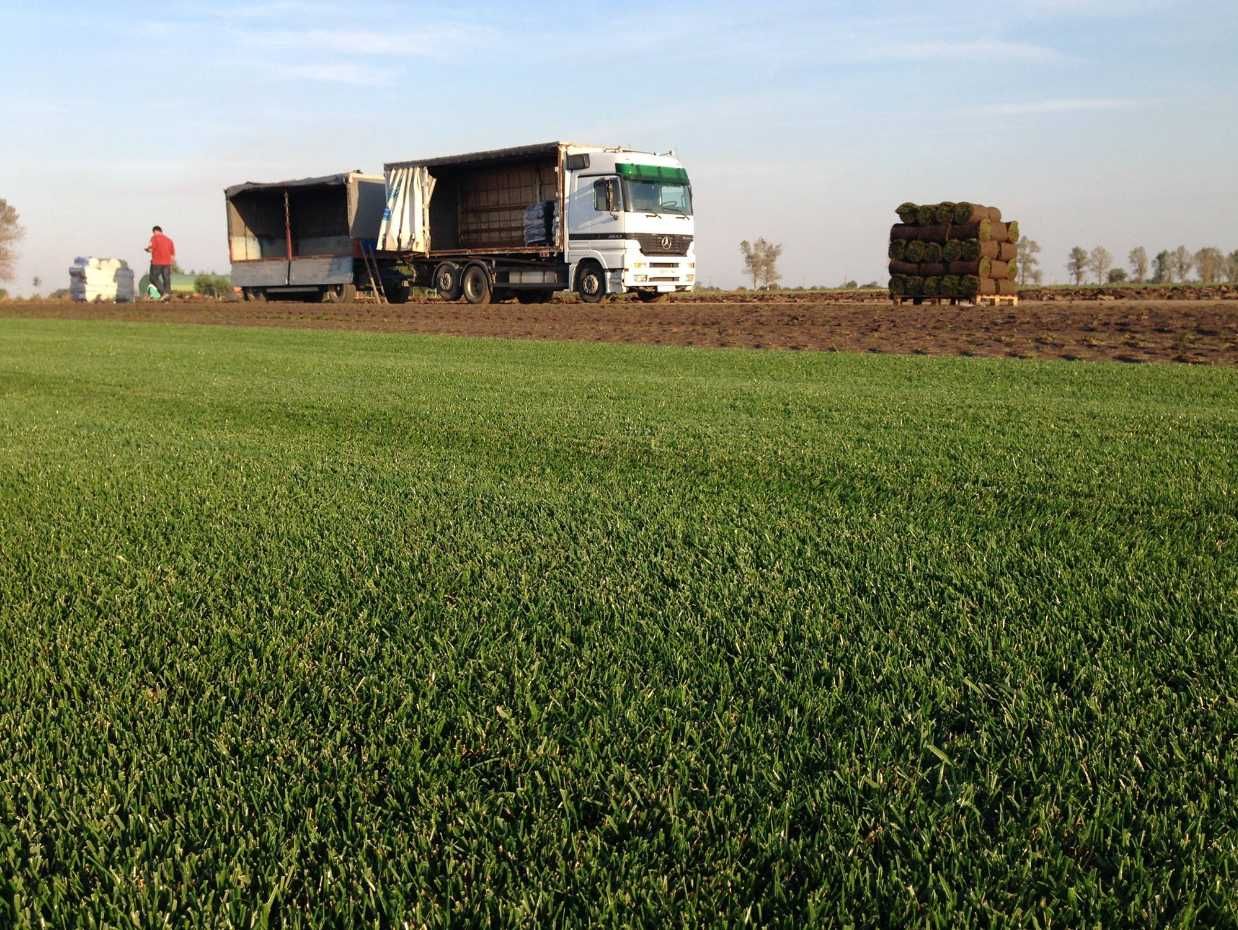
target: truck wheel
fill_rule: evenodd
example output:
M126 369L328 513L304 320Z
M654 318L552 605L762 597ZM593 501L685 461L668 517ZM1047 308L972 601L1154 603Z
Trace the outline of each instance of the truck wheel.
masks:
M436 267L434 274L434 285L440 297L445 300L452 301L458 300L461 295L461 284L459 270L457 266L449 262L443 262Z
M482 305L491 303L492 291L488 272L483 266L475 264L469 266L464 273L461 284L464 296L468 303L476 305Z
M388 279L383 282L383 288L389 303L394 304L404 304L409 300L410 294L410 287L408 281L401 279Z
M600 302L606 295L606 289L605 274L599 264L593 260L582 263L577 273L576 286L577 293L584 302L593 303Z
M265 291L259 288L247 288L243 290L243 297L246 302L266 302L266 295Z
M652 303L661 301L667 296L664 292L641 290L637 292L639 300L646 303Z

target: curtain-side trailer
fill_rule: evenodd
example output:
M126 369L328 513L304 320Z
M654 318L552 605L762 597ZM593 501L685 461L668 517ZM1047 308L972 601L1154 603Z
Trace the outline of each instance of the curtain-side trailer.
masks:
M573 289L589 303L631 290L647 301L695 287L694 226L691 189L686 171L674 156L551 141L543 144L453 156L390 163L384 166L387 201L379 236L379 254L411 270L413 284L436 289L442 298L479 304L511 295L526 302L546 300L554 291Z
M384 179L355 171L320 177L265 183L246 182L225 190L231 281L248 301L280 296L346 300L358 293L383 288L389 301L407 300L408 287L390 259L373 256L385 203Z

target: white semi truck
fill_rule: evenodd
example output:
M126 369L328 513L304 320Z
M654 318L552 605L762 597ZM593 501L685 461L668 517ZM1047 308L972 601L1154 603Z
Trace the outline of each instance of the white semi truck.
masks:
M378 252L385 260L401 262L411 284L436 289L443 298L481 304L512 295L523 302L545 301L556 291L572 289L586 302L597 302L609 296L633 291L646 301L693 289L696 281L692 192L686 171L673 155L657 155L618 148L554 142L516 148L385 164L387 202L378 238Z

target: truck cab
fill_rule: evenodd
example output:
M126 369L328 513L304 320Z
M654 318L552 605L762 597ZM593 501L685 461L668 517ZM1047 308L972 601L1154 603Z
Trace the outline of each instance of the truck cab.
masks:
M664 294L692 290L696 281L692 192L687 173L675 157L616 150L573 153L566 157L567 199L566 257L579 291L583 283L578 280L582 263L599 265L605 271L604 292L612 295L634 290L642 299L651 300Z

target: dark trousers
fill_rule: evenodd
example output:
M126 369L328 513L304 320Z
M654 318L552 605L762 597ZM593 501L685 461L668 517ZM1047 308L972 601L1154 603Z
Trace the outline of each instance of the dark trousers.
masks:
M151 282L159 291L162 296L168 296L171 292L171 265L161 265L151 264L149 277Z

